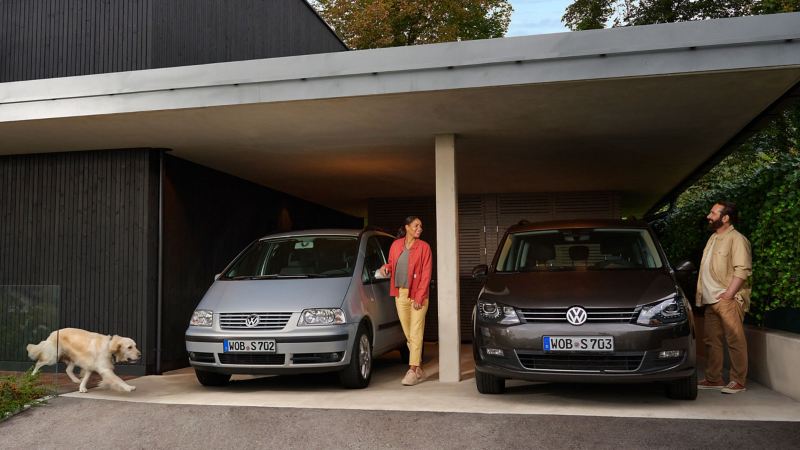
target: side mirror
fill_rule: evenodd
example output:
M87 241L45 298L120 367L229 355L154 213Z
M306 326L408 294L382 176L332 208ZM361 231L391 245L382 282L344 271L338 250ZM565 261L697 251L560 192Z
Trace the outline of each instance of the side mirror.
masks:
M696 266L690 261L687 260L680 262L675 268L676 271L681 272L693 272L697 270Z
M472 278L477 280L485 278L488 274L489 269L487 264L482 264L481 265L475 266L472 271Z
M214 281L216 281L221 277L222 273L218 273L214 275Z

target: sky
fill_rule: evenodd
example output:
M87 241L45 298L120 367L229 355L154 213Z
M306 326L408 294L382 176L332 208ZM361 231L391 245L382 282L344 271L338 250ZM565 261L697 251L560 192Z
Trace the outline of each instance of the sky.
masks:
M512 16L510 25L506 36L516 36L551 33L570 31L562 24L561 19L567 6L572 3L572 0L509 0L514 9Z

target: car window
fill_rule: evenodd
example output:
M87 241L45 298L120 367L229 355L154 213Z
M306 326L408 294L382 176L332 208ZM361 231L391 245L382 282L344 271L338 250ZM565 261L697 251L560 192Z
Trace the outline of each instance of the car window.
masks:
M396 239L388 236L377 236L376 238L378 241L381 249L383 252L384 258L387 262L389 258L389 254L391 246Z
M366 249L364 263L364 273L361 275L364 282L371 280L371 274L374 274L376 270L385 264L386 260L383 254L382 250L375 237L368 238Z
M300 236L287 238L262 240L255 243L239 256L221 278L228 279L243 279L297 277L344 277L353 275L356 258L358 241L356 237L340 236Z
M497 265L497 272L576 270L656 269L662 267L662 262L650 233L645 229L612 229L597 228L593 229L576 229L533 231L509 234L503 244Z

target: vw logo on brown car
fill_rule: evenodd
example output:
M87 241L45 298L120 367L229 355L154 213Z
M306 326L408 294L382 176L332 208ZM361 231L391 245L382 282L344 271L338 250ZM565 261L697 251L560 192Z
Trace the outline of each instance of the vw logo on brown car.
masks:
M583 308L578 306L574 306L567 311L566 318L569 323L576 326L582 325L587 319L587 313Z

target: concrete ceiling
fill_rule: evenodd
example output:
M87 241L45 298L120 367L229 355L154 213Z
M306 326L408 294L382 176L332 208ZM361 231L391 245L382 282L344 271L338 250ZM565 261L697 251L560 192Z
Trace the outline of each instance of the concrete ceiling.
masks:
M369 197L426 196L434 193L433 136L440 133L457 133L458 182L460 193L486 193L612 190L622 192L623 210L640 214L705 161L755 117L800 80L800 68L538 84L200 108L0 123L3 154L94 149L152 147L170 148L174 155L269 187L348 212L362 215Z
M619 191L625 213L641 214L705 163L769 107L800 82L800 13L554 34L300 56L7 83L0 83L0 155L119 148L169 148L172 154L293 195L356 214L364 214L368 198L434 195L434 136L456 133L458 189L465 194L558 191Z

